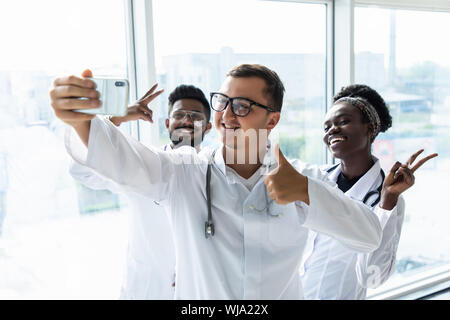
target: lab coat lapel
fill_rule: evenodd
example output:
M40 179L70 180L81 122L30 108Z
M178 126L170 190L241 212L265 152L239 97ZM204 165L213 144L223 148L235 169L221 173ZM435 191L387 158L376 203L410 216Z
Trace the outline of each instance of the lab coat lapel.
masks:
M353 199L360 200L358 201L363 201L364 197L369 191L374 190L378 187L377 181L380 173L380 165L379 160L374 157L374 164L364 176L363 176L345 193Z
M361 177L346 193L350 198L357 200L362 201L367 193L372 190L378 188L380 182L378 182L379 178L379 174L381 169L379 159L373 156L374 164L365 175ZM329 179L336 182L341 171L341 164L328 175Z

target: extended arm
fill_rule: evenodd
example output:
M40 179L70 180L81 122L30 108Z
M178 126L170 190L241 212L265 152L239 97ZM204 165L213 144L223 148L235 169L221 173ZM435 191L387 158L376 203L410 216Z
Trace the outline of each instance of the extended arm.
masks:
M359 253L357 257L356 270L358 281L361 286L368 288L375 288L384 283L392 274L395 270L396 256L401 233L402 226L404 218L405 204L403 197L400 197L395 208L390 211L382 209L378 206L374 209L374 213L379 217L383 230L382 238L380 246L374 251L370 253Z
M300 174L287 160L276 147L278 162L278 170L265 178L265 183L270 197L280 204L295 202L300 215L307 213L304 219L304 226L335 238L352 249L362 252L370 252L377 248L381 240L381 227L377 218L368 207L349 198L330 181L320 181L320 177L325 177L318 168L302 170Z
M413 164L418 156L423 152L423 148L412 155L405 164L398 162L395 163L384 180L380 204L373 210L379 219L383 229L383 234L381 243L379 248L370 254L358 254L356 269L358 280L362 286L366 287L375 288L384 283L395 270L395 260L403 222L405 209L405 204L401 194L414 185L415 181L414 172L429 160L437 156L436 153L427 156Z

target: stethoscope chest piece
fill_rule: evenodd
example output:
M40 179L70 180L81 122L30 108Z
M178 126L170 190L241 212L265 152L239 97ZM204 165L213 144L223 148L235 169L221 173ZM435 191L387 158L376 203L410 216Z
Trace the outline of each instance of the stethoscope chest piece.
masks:
M215 225L211 222L207 221L205 223L205 237L208 238L214 236L215 231L214 226Z

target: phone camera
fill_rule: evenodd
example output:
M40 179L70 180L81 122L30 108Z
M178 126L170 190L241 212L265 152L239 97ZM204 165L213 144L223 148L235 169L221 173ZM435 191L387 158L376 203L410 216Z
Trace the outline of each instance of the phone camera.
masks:
M116 81L115 84L116 87L121 87L125 86L125 83L121 81Z

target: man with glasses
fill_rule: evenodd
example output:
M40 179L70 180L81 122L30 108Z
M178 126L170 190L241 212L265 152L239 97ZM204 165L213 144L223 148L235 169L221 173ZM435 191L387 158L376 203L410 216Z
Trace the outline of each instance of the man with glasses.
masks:
M77 160L126 189L165 204L170 208L168 215L172 225L176 252L176 280L175 299L301 299L303 295L298 271L309 228L333 236L349 247L362 252L371 251L378 247L381 237L381 228L377 218L367 207L348 198L317 168L294 161L290 165L280 152L278 171L276 161L265 161L267 148L272 151L267 137L279 122L285 87L275 72L263 66L243 64L230 70L220 90L211 96L211 103L214 110L214 126L221 136L222 146L212 152L196 152L183 147L173 151L162 151L152 147L146 147L134 140L124 136L110 123L94 116L81 114L71 111L82 108L92 108L99 105L92 82L86 78L93 75L86 72L80 77L57 78L50 93L53 107L57 116L72 127L88 150L87 156ZM292 199L271 201L273 187L279 192L285 176L290 177L292 170L297 174L294 186L296 192ZM267 168L274 177L281 176L283 180L272 179L265 184L264 173ZM75 145L68 143L69 152L75 150ZM87 101L74 98L91 96ZM257 155L248 153L252 149L257 151Z
M129 237L127 251L126 271L120 295L121 299L173 299L174 295L175 257L175 251L170 223L162 206L150 199L137 194L124 192L130 206L129 227ZM168 116L165 120L165 125L169 133L171 143L164 146L161 150L172 150L184 145L193 146L198 152L204 136L211 128L210 117L211 112L209 104L205 96L201 90L191 85L180 85L171 92L168 98ZM88 167L74 161L70 170L72 177L89 188L97 190L107 189L115 193L124 193L118 185L103 178ZM144 97L128 108L127 116L120 117L110 117L109 119L115 126L119 126L123 123L140 119L152 123L153 111L146 106L163 91L156 91L155 85Z

